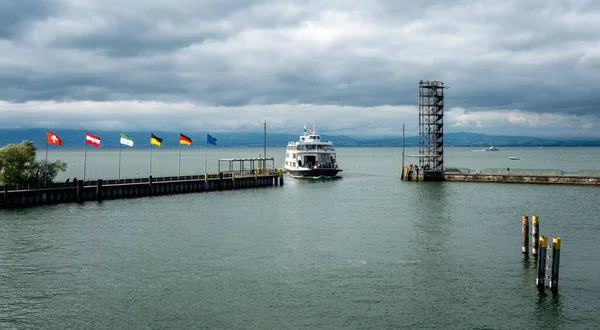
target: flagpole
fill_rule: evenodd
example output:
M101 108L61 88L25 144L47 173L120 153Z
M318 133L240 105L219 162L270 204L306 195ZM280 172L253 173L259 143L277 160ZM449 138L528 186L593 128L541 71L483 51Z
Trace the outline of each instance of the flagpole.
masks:
M86 140L86 145L84 151L84 167L83 176L83 180L85 183L86 171L86 166L87 150L87 142Z
M208 173L206 172L207 170L207 149L208 143L206 143L205 148L205 160L204 169L204 173Z
M181 141L180 141L178 153L179 153L178 158L178 175L180 178L181 174L180 176L181 170L180 172L181 164Z
M118 180L120 180L121 164L121 141L119 141L119 148L118 165Z
M150 145L150 149L149 166L149 176L153 175L152 174L152 136L151 134Z
M44 185L48 184L47 183L47 179L48 161L48 134L47 132L46 145L45 163L44 170Z

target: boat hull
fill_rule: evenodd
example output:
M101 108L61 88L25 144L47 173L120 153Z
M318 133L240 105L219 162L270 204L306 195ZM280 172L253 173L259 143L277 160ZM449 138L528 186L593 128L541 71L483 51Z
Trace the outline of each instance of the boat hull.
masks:
M342 170L338 168L317 168L307 169L298 168L294 169L285 169L290 176L298 178L329 178L336 177Z

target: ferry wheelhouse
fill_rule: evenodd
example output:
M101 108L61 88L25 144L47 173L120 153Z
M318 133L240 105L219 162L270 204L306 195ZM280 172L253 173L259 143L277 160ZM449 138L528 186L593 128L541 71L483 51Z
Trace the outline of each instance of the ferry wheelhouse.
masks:
M287 172L290 176L302 178L329 178L336 177L338 173L342 171L337 163L336 150L332 141L322 141L320 135L316 132L315 128L307 130L305 124L303 135L300 135L298 141L290 141L287 146L284 167Z

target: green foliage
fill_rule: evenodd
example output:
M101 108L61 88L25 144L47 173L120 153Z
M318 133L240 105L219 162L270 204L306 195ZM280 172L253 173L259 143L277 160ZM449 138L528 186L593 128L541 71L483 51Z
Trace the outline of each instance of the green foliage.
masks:
M28 184L31 183L46 182L51 183L56 177L59 171L66 171L66 163L60 160L50 163L46 163L46 161L36 161L36 148L32 141L24 141L19 144L10 144L0 148L0 185Z

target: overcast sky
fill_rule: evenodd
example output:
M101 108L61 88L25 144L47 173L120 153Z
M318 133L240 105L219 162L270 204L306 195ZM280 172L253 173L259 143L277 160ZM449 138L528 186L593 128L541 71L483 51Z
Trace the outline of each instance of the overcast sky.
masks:
M271 132L300 133L304 122L316 121L320 133L353 135L400 134L402 122L406 122L408 135L417 131L417 87L420 80L441 80L446 86L445 130L531 136L600 136L600 0L465 1L435 0L423 1L377 0L264 0L0 0L0 127L31 127L127 130L222 131L261 131L265 119Z

